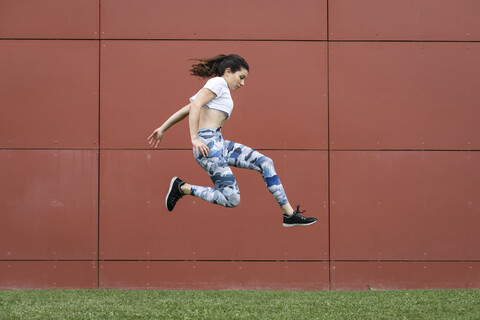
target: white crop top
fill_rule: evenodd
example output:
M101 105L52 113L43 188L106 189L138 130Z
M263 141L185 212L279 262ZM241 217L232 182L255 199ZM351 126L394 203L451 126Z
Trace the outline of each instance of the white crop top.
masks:
M208 80L202 89L206 88L210 90L217 96L202 108L208 108L218 110L223 112L227 115L227 119L229 118L231 113L233 109L233 102L229 88L227 83L223 77L215 77ZM195 95L190 98L190 102L194 101L200 92L200 89Z

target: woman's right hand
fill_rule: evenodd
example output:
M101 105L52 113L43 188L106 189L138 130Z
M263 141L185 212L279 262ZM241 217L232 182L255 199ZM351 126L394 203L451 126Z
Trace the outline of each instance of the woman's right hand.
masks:
M192 139L192 144L196 151L197 156L201 153L204 157L208 155L209 151L209 149L207 145L206 145L197 138L193 138L195 139Z
M159 128L158 128L147 138L148 142L152 148L157 148L159 145L162 139L163 135L163 131Z

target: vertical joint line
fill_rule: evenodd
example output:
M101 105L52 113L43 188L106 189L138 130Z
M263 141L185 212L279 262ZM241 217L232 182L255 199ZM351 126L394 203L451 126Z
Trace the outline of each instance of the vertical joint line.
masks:
M331 157L330 134L330 71L329 73L330 65L330 41L329 34L330 36L329 25L329 0L326 1L327 19L327 69L327 140L328 150L327 154L328 160L327 159L328 173L328 189L327 193L328 209L328 271L328 290L331 290L331 269L332 265L331 260L331 221L330 217L331 213L331 201L330 196L331 192L330 173L331 170L330 165Z
M97 170L98 170L97 175L97 232L97 288L100 288L100 231L100 204L101 200L100 195L100 176L101 154L101 138L100 129L101 131L100 118L101 88L101 50L101 0L98 0L98 11L99 15L98 20L98 44L99 48L98 65L98 142L97 146L98 148L97 155L98 159Z
M327 45L329 40L330 40L329 37L330 32L329 31L329 0L327 0L326 3L326 9L327 13L326 22L327 26L326 30L327 34Z

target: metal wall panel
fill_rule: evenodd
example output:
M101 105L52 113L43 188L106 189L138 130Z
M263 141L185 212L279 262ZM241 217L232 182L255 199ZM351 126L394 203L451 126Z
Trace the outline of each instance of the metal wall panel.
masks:
M366 289L480 288L478 233L479 218L480 144L478 77L480 70L479 4L476 0L362 1L334 0L301 0L294 3L252 0L239 4L206 2L170 3L152 0L43 0L39 2L3 0L0 5L0 123L0 260L0 289L53 288L260 289L327 290ZM148 150L147 136L206 83L189 76L190 59L209 57L220 53L237 53L245 57L252 67L244 88L234 93L235 110L223 129L225 138L254 147L272 158L292 204L298 203L320 222L308 228L282 228L282 213L257 172L233 169L243 197L239 207L227 209L188 196L181 200L172 214L164 209L164 198L173 174L198 185L211 185L211 181L192 156L187 119L168 131L159 150Z
M102 41L101 126L102 148L145 148L147 136L180 108L188 104L189 100L206 82L188 75L192 58L210 57L220 53L237 53L245 57L250 65L250 73L243 88L233 93L235 104L231 119L225 123L224 130L237 139L254 139L253 148L328 148L326 48L326 43L298 42L196 42L174 41L163 42L141 41ZM191 148L187 119L168 132L162 144L163 148ZM285 68L285 61L295 61L295 68Z
M329 5L329 35L331 40L442 40L465 41L480 41L480 21L477 16L480 11L480 3L476 0L364 0L330 0Z
M365 290L369 289L384 290L425 289L480 289L480 262L377 262L373 261L357 262L350 262L334 261L331 266L331 290Z
M442 149L471 150L480 148L480 127L476 121L480 116L478 87L480 70L480 43L358 43L330 43L330 113L331 147L335 149Z
M337 151L331 153L331 255L334 260L476 260L480 258L478 225L480 225L480 155L476 152L423 152L365 151L351 152Z
M93 150L0 150L0 259L15 260L22 259L97 259L97 251L98 165L97 152Z
M269 262L243 261L121 261L100 261L100 288L107 289L126 288L130 289L195 290L230 290L234 289L243 290L328 290L328 262L293 262L273 261ZM290 276L295 273L295 277Z
M97 261L0 261L0 289L92 289L97 288Z
M164 202L171 178L176 175L192 184L212 186L209 176L195 161L190 150L147 151L139 150L109 150L101 153L100 259L181 260L328 260L327 152L275 151L270 150L263 152L274 160L276 169L292 204L300 203L307 213L319 219L319 223L307 228L286 228L282 226L282 212L268 191L259 173L249 170L233 169L241 194L241 204L235 208L226 208L208 203L195 197L186 196L179 201L173 212L167 212Z
M18 0L2 0L0 4L0 38L41 38L56 39L60 38L75 39L92 39L99 38L99 0L44 0L40 1Z
M5 40L0 42L0 112L0 148L98 148L98 82L99 66L98 41L63 41L49 40L37 41Z
M213 0L181 2L166 2L151 0L102 0L102 38L115 39L240 39L299 40L326 40L327 0L302 0L294 2L284 1L264 1L246 0L241 3L225 2L219 3Z

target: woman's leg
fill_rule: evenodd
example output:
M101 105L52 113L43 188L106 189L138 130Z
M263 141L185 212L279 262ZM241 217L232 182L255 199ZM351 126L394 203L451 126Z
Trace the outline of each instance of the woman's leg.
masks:
M248 169L255 170L261 173L269 191L274 197L284 213L288 215L292 215L294 211L287 198L283 187L276 173L273 162L270 158L251 148L238 143L233 142L226 140L226 144L228 163L231 166Z
M207 157L194 153L198 163L208 172L216 188L196 186L187 184L175 177L171 182L176 181L179 191L176 193L171 190L177 189L171 186L166 200L167 204L167 208L170 212L175 205L176 201L184 194L190 194L212 203L222 205L228 207L234 207L238 205L240 200L240 194L233 174L229 167L230 166L255 170L260 172L266 184L268 189L276 199L283 212L283 226L288 227L300 225L304 226L314 224L318 220L315 218L310 218L302 216L298 208L294 211L288 201L281 183L275 171L272 160L255 150L240 144L228 141L224 141L219 131L210 131L202 129L199 132L199 137L202 138L209 148L210 151Z
M239 189L233 174L228 164L224 141L220 133L214 133L202 131L199 136L209 148L209 154L206 156L195 154L195 158L199 164L210 176L216 188L191 185L187 185L184 189L192 195L209 202L227 207L234 207L238 205L240 201L240 194Z
M216 188L191 185L190 194L209 202L227 207L237 207L240 201L240 193L233 174L226 161L223 161L218 158L214 158L207 161L201 161L200 165L205 168L207 166L211 169L206 171L209 172L211 179Z

